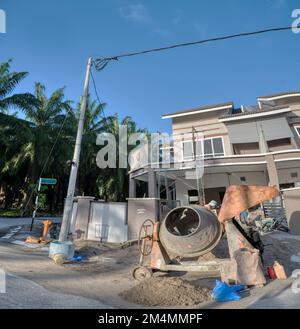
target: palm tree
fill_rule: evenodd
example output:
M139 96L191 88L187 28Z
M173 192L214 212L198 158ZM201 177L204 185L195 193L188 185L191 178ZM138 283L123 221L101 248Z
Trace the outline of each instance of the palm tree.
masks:
M33 127L34 134L32 142L32 158L31 179L32 183L35 183L39 177L39 175L46 162L45 173L51 168L51 164L56 160L52 157L48 158L49 154L61 127L66 118L66 116L71 109L71 102L64 99L64 88L61 88L53 92L48 99L45 93L45 86L38 82L35 85L35 96L38 102L38 105L29 107L23 110L26 116L26 119L32 123L34 128Z
M22 109L27 109L34 104L36 104L36 99L33 95L29 93L17 94L12 94L14 90L17 86L28 74L27 72L10 72L10 66L11 60L0 64L0 112L8 111L8 109L12 107Z
M62 207L68 184L69 173L78 122L80 103L76 111L72 111L71 102L65 99L64 88L60 88L47 97L45 87L40 83L35 84L34 96L30 93L20 94L12 94L15 88L21 80L27 76L27 72L10 73L10 61L0 64L0 187L5 188L6 206L10 206L17 200L24 205L32 204L33 200L32 195L41 174L45 177L57 177L58 183L55 189L49 189L47 193L47 201L51 209L53 204L56 210ZM99 104L89 99L86 114L79 171L77 194L91 195L114 201L124 201L128 193L128 168L113 168L99 169L96 163L96 156L99 148L96 144L97 134L104 132L112 133L115 137L117 142L117 158L118 160L119 125L127 125L128 137L134 132L145 132L138 129L131 117L126 117L120 121L117 114L104 118L103 113L104 104ZM25 120L19 118L15 115L8 115L11 108L21 109L25 115ZM128 154L132 147L128 147Z
M68 125L62 129L62 125L66 123L68 118L72 117L71 110L71 102L65 99L64 92L64 88L60 88L52 93L49 98L46 95L46 87L38 82L35 85L35 90L34 95L37 101L34 105L22 109L27 119L32 125L31 131L32 135L26 146L27 158L30 158L29 175L28 180L29 190L33 190L36 186L38 180L42 174L52 178L57 171L57 161L61 166L59 172L62 174L67 172L68 165L67 164L68 157L70 156L68 150L71 148L65 146L70 143L67 139L69 134L64 135ZM29 201L32 202L32 194L30 193L31 197ZM25 204L27 206L28 200Z
M97 151L96 140L97 136L101 131L101 120L103 116L103 110L106 105L105 103L99 104L89 98L88 101L86 112L84 127L82 143L80 161L77 185L77 194L80 195L82 194L87 195L97 195L97 187L96 182L99 175L99 169L96 163L96 155ZM74 118L74 125L76 128L80 112L81 103L78 103L76 114Z
M6 196L5 201L3 204L5 208L9 207L13 201L12 199L22 199L22 195L21 190L24 190L27 168L29 163L28 158L28 154L27 150L28 144L27 142L30 137L31 131L27 122L18 118L1 113L0 114L0 155L1 153L0 162L0 185ZM12 194L15 198L10 198Z
M0 185L5 192L6 197L10 195L8 194L16 195L23 185L24 181L19 174L19 170L23 170L26 168L21 168L26 161L28 156L26 141L28 136L26 135L31 132L28 128L28 123L15 117L16 113L12 116L8 115L11 108L27 110L29 107L38 104L36 99L31 93L13 94L14 90L17 86L28 74L27 72L10 72L10 68L11 60L0 64L0 134L0 149L1 153L0 164ZM5 199L7 205L11 201L9 197Z
M117 113L112 116L107 117L102 119L100 124L101 126L101 132L110 133L114 136L116 141L117 163L117 168L108 168L100 170L97 182L98 183L99 195L103 197L105 200L118 201L124 201L128 195L129 181L128 176L128 172L129 168L120 168L118 158L119 160L119 145L120 125L127 125L127 141L131 134L139 132L142 133L147 133L145 129L138 129L136 124L130 116L127 116L119 122L118 114ZM135 147L133 146L127 146L127 154Z

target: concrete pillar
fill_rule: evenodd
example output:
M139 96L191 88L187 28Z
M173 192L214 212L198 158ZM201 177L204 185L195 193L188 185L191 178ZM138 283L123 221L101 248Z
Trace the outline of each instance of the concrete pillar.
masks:
M274 156L271 154L267 155L266 156L267 168L269 180L269 184L270 186L274 186L275 185L279 190L279 181L278 174L276 166L274 159Z
M172 201L172 184L166 186L166 190L167 198L168 202Z
M259 131L259 148L261 153L267 153L268 151L268 146L266 141L265 138L262 126L261 124L259 127L258 133Z
M162 175L158 174L157 179L158 180L157 185L157 198L160 199L161 185L161 176Z
M129 198L136 198L136 181L130 174L129 181Z
M168 202L169 200L169 194L168 183L166 175L164 178L164 182L166 194L166 198Z
M159 220L160 208L160 203L158 199L154 199L142 198L138 199L137 198L133 199L128 199L128 240L137 240L141 226L146 219L150 219L155 221Z
M149 170L148 175L148 197L151 198L156 198L156 191L157 193L156 184L156 175L154 171L153 170Z

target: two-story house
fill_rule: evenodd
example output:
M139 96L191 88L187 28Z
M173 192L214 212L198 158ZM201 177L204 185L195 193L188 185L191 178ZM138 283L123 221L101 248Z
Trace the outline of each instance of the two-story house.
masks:
M221 202L227 186L234 184L259 185L275 185L280 189L300 187L300 91L296 91L267 96L259 97L255 106L242 106L236 109L233 102L200 107L163 115L162 119L172 119L172 144L168 147L171 151L171 166L167 167L161 162L155 166L149 164L141 166L133 166L130 175L130 185L129 198L136 198L146 197L166 200L170 203L185 205L192 203L199 202L199 195L207 202L213 199ZM198 175L186 175L194 172L199 160L196 156L197 143L200 143L203 156L203 176L200 180Z

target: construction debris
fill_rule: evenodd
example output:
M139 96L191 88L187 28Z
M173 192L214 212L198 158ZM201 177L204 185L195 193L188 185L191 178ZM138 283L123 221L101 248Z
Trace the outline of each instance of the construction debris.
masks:
M273 266L268 266L267 268L267 272L270 279L272 280L276 279L276 276Z
M39 244L43 241L42 240L41 238L37 238L32 236L28 236L25 241L25 243L32 244Z
M219 302L224 302L237 301L241 299L241 296L237 293L246 289L246 285L229 285L225 283L218 280L216 280L216 284L213 290L212 295L215 300Z
M55 264L60 265L64 264L66 260L66 255L64 254L54 254L52 257L53 260Z
M285 270L283 266L277 261L276 260L273 267L274 269L274 271L276 275L277 279L282 280L286 280L287 278Z
M42 244L40 243L46 244L50 242L50 241L48 238L49 229L50 229L53 224L54 223L50 220L47 220L43 221L43 232L42 237L37 238L37 237L32 236L28 236L25 241L25 243L32 244Z
M192 306L208 301L212 301L212 291L206 287L199 287L194 285L190 282L177 277L152 277L151 279L143 281L132 288L121 293L120 296L130 302L150 306Z
M50 258L52 258L55 263L55 264L60 265L71 263L77 262L81 262L83 260L81 256L71 257L73 258L66 258L68 257L64 254L55 254Z

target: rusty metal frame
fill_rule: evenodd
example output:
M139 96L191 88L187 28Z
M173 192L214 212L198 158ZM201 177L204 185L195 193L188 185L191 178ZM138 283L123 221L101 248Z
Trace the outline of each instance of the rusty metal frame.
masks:
M170 256L162 245L159 240L159 222L154 225L152 240L153 240L150 263L150 268L165 271L179 271L213 273L221 276L222 281L229 282L237 282L237 273L239 269L239 265L235 259L235 254L240 250L249 250L258 251L247 237L234 223L232 219L240 215L241 212L265 201L275 198L279 193L275 187L261 186L242 186L232 185L227 188L218 218L220 222L224 224L227 236L230 258L228 259L219 259L211 261L178 262L178 264L172 263ZM258 279L250 284L257 285L265 283L262 266L261 263L256 270ZM247 264L247 259L242 260Z

